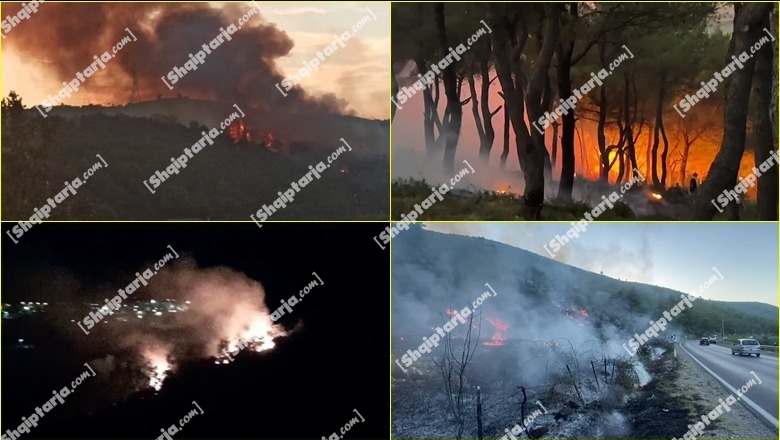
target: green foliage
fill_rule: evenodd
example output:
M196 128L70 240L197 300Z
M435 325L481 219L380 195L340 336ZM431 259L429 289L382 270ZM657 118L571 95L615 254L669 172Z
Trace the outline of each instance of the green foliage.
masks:
M2 138L3 154L3 218L9 220L29 219L35 210L64 188L64 183L79 177L102 157L109 165L99 170L70 197L51 211L51 220L159 219L249 219L263 204L271 205L279 194L309 171L308 166L322 161L341 144L337 140L320 143L288 155L273 153L257 145L236 145L224 134L191 158L186 167L161 184L153 195L142 183L158 170L162 170L202 137L203 127L191 122L188 127L176 122L176 118L160 115L148 118L80 112L71 108L55 108L44 118L34 109L25 110L17 94L13 93L3 100ZM301 189L294 201L272 215L269 220L379 219L387 217L389 171L387 158L377 155L368 157L357 151L341 156L336 163L349 169L348 174L332 168L321 173L321 178Z
M636 354L639 361L647 363L651 361L652 350L650 346L648 345L643 345L638 349Z
M417 220L482 220L486 221L497 220L520 219L519 214L522 202L516 195L481 190L471 193L446 193L441 201L437 200L433 205L419 216ZM415 209L414 205L419 203L432 194L432 185L423 180L409 179L396 179L392 186L392 209L394 219L400 218L401 213L407 213ZM576 221L584 218L584 212L590 212L595 207L581 202L567 202L547 201L542 211L542 220L557 220ZM616 202L615 208L607 210L599 216L597 220L622 220L637 219L636 215L628 206L621 202Z
M618 360L615 359L617 372L616 373L615 383L626 389L633 389L634 385L639 384L639 378L633 366L631 359L627 360Z

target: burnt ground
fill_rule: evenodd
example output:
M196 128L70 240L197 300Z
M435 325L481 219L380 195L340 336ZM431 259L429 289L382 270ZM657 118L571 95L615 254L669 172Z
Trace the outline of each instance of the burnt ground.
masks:
M680 438L689 430L688 425L695 423L719 404L719 398L725 398L729 393L716 380L703 371L679 351L676 359L673 350L668 350L661 358L651 363L649 370L653 376L653 381L636 394L626 406L632 426L632 437L643 438ZM700 438L777 438L777 433L769 428L741 404L733 406L731 412L725 412L707 426Z
M650 438L667 438L680 437L689 430L688 425L693 419L695 415L690 412L701 414L709 411L700 401L689 394L681 393L676 384L679 378L678 359L674 358L673 350L668 350L656 360L649 363L648 370L653 375L653 380L635 393L632 399L626 404L625 409L629 416L632 428L631 437Z
M716 381L700 371L679 353L676 359L670 345L661 355L643 359L643 363L652 379L643 387L611 379L607 387L600 378L600 386L596 385L589 368L581 371L577 383L585 403L572 411L566 409L568 402L582 402L569 382L558 380L554 387L529 384L526 415L536 407L537 398L550 411L535 420L532 426L548 428L541 438L681 438L700 417L712 410L727 393ZM456 436L456 424L447 410L440 377L429 359L419 361L405 374L396 367L393 372L392 397L392 433L396 438L452 438ZM467 388L464 398L466 416L464 438L477 438L475 386L482 387L484 439L499 439L505 430L520 421L519 412L521 398L517 389L518 382L509 371L488 371L489 361L476 362L466 380ZM724 413L708 426L701 437L720 438L777 438L776 434L741 405L735 405L730 413ZM523 433L518 439L529 437Z

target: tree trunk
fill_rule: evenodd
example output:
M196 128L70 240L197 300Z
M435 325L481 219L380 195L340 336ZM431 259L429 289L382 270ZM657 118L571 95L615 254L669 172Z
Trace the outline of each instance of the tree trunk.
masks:
M424 111L423 127L427 158L431 158L438 157L441 150L440 144L442 133L441 121L439 119L438 110L439 88L439 82L437 77L433 86L426 86L423 91ZM426 68L424 60L418 58L415 62L418 72L424 72ZM439 129L439 138L436 137L435 129Z
M685 186L687 182L687 164L689 156L690 147L693 143L689 140L689 136L686 132L684 135L684 148L681 161L680 178L680 182L681 180L683 186Z
M559 201L570 201L574 182L574 176L576 164L574 143L575 137L575 122L574 111L572 110L562 116L561 127L561 156L562 161L559 187L557 197ZM573 43L567 44L565 49L559 48L557 52L558 70L558 89L560 98L565 100L572 96L571 85L571 58L573 47Z
M651 167L652 171L652 180L654 185L657 186L661 183L658 173L658 149L660 141L659 135L662 127L663 108L666 72L662 71L660 75L658 94L657 100L656 115L654 127L654 133L652 149L652 163Z
M649 128L647 133L646 152L646 165L645 176L650 176L652 173L651 169L652 163L652 146L651 148L652 142L652 138L653 132Z
M485 149L486 139L486 135L480 115L479 101L477 95L474 76L470 74L467 74L467 79L471 95L472 113L474 118L478 136L480 141L479 154L480 162L486 165L489 161L490 148L492 145L492 141Z
M544 4L545 16L542 46L534 60L526 95L526 102L529 120L536 121L543 117L544 111L541 105L544 89L549 77L549 71L559 35L561 4ZM530 155L534 173L541 171L541 176L534 176L534 184L532 188L526 187L525 202L527 210L527 218L540 219L544 198L544 179L545 163L549 163L549 156L544 141L544 136L533 130L536 136L530 137L533 145ZM531 130L525 128L525 122L522 118L522 131ZM514 74L519 75L523 71L518 71Z
M504 108L504 118L503 141L503 149L502 153L500 157L500 168L505 169L506 164L508 157L510 149L509 143L510 133L510 128L511 120L510 122L509 112L505 101Z
M604 183L607 183L609 179L609 155L607 149L605 130L607 111L607 106L606 87L605 85L600 88L600 96L599 111L597 129L597 136L600 159L599 180Z
M571 201L572 193L576 163L574 143L575 137L575 122L574 109L562 116L561 148L562 158L561 172L557 198L561 201ZM565 100L572 96L572 84L571 77L572 59L575 43L573 31L569 31L562 38L556 52L557 58L558 82L557 80L559 98ZM572 28L576 28L575 23L578 17L577 2L569 3L569 9L568 13Z
M607 103L606 84L599 89L599 109L597 129L597 139L600 157L599 180L603 183L608 183L609 179L609 155L607 151L607 146L605 132L606 119L608 110ZM606 65L605 50L605 44L600 41L598 45L599 51L599 56L602 66Z
M623 182L623 179L625 175L625 165L626 167L625 158L625 152L621 150L618 153L619 167L619 171L618 176L615 183L619 184Z
M627 72L624 76L624 85L625 89L624 100L624 110L626 122L626 130L627 150L629 165L632 171L631 176L638 177L636 170L638 170L638 166L636 156L636 151L633 128L633 124L635 121L638 110L637 106L636 83L635 78L633 83L630 78ZM634 114L632 118L630 115L630 111L629 86L633 84L634 100ZM642 128L640 124L640 132ZM637 137L640 135L637 132Z
M552 153L551 158L551 166L553 170L557 167L558 140L559 132L559 123L557 121L551 124L553 128Z
M489 54L491 49L488 42L483 46L484 54L480 54L479 67L481 80L480 95L480 100L477 97L474 75L469 75L468 78L472 99L472 111L475 121L480 142L479 151L480 162L484 164L489 164L490 154L495 138L495 132L492 120L495 115L501 108L501 105L494 111L490 111L489 94L489 90L491 81L489 77Z
M552 164L549 153L546 147L545 136L544 132L540 133L535 129L531 130L534 140L538 146L542 144L544 156L544 166L545 182L552 182ZM552 106L552 91L549 78L547 76L542 94L541 112L550 111Z
M662 168L661 181L660 181L662 188L666 188L667 170L667 166L668 148L669 144L668 140L663 123L663 117L662 115L660 121L659 119L660 129L664 146L661 156L661 164Z
M447 96L447 114L443 122L444 136L445 141L444 150L443 165L446 172L451 173L454 171L454 167L455 155L459 138L462 120L462 110L455 66L449 66L442 71L446 98ZM449 53L449 45L446 31L444 9L444 3L435 3L434 6L437 35L438 40L442 53Z
M773 126L769 115L777 111L776 106L772 108L772 72L774 56L770 45L765 45L753 56L756 60L755 83L757 114L755 128L756 139L755 158L755 167L758 168L760 164L770 157L770 153L776 149ZM778 221L778 165L774 165L764 172L758 171L757 206L757 221ZM766 19L763 27L768 27L769 23Z
M525 186L523 198L524 203L521 217L539 220L544 200L544 145L534 142L525 120L523 98L524 93L520 84L523 73L521 66L513 62L511 55L513 49L509 43L511 39L508 33L506 16L492 4L487 4L488 16L495 25L491 38L493 43L497 72L504 96L516 138L519 161L524 174ZM542 113L541 106L541 98L558 34L559 5L545 4L544 36L541 49L534 60L532 71L528 84L527 100L529 121L538 120Z
M729 83L726 87L724 111L724 133L720 149L707 174L707 178L702 184L694 201L693 220L711 220L718 210L712 201L727 188L733 188L737 181L740 163L744 152L746 123L749 98L755 66L755 56L743 62L744 67L731 73L729 77ZM733 48L727 59L730 63L730 55L738 55L744 52L749 53L750 46L760 39L763 32L760 25L774 5L765 3L745 3L735 7L735 14L732 38Z
M485 137L480 140L480 155L482 155L484 150L485 163L489 163L489 158L495 138L495 132L493 124L493 118L499 109L491 111L489 106L490 84L488 59L491 48L486 39L486 54L480 58L480 74L482 78L481 89L481 107Z

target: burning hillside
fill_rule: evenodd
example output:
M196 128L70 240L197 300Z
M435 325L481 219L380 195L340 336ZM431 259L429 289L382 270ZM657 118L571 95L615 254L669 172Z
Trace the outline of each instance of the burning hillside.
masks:
M190 261L177 266L169 266L155 275L155 282L146 287L154 297L164 296L171 300L187 300L187 307L181 309L163 305L159 308L164 312L158 312L144 319L144 312L138 311L131 314L131 321L115 322L108 328L98 328L97 331L110 333L120 346L135 351L148 365L149 386L159 391L164 385L165 378L180 364L190 360L214 358L216 363L227 360L226 352L233 352L240 348L243 341L251 341L246 351L264 352L275 348L275 339L286 336L288 332L272 321L270 313L264 304L264 292L261 284L227 268L200 269ZM122 307L130 310L132 305L126 304Z
M432 438L458 435L458 426L439 390L444 387L462 398L463 413L477 414L475 389L481 388L483 436L494 438L517 421L522 396L518 389L527 394L526 417L533 402L540 399L551 411L527 427L533 439L545 435L567 437L627 437L632 429L623 403L630 392L659 392L652 386L656 377L666 377L640 364L637 357L629 357L621 347L647 320L630 305L638 291L625 296L620 290L629 288L616 280L577 269L523 250L483 239L433 232L416 227L395 238L393 258L393 357L399 359L408 354L414 362L393 369L393 430L395 437ZM471 329L464 326L456 327L451 333L453 343L431 348L429 352L418 348L422 335L430 335L430 327L438 324L441 309L453 314L444 304L456 309L473 301L471 294L488 280L500 295L479 307ZM464 424L464 437L477 436L476 425L471 414ZM662 291L645 286L642 298L661 298ZM667 357L651 359L660 364L669 361ZM608 427L598 420L611 419ZM666 343L661 337L657 344Z

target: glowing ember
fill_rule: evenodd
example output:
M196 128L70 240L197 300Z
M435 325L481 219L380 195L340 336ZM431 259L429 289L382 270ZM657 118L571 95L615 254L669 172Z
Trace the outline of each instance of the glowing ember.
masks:
M580 310L580 313L582 316L589 317L589 315L586 311L586 310L582 309L584 310Z
M500 332L496 332L493 336L490 341L483 342L483 345L488 346L503 346L505 342L505 336Z
M651 197L657 200L663 199L662 198L661 194L654 192L652 194L651 192Z
M483 345L488 346L503 346L505 342L505 337L504 332L508 330L508 325L496 318L488 316L487 321L497 329L490 341L483 342Z
M339 172L343 174L348 174L349 172L349 170L345 167L339 170Z
M279 152L281 145L279 141L275 138L273 134L269 132L264 141L265 148L273 152Z

